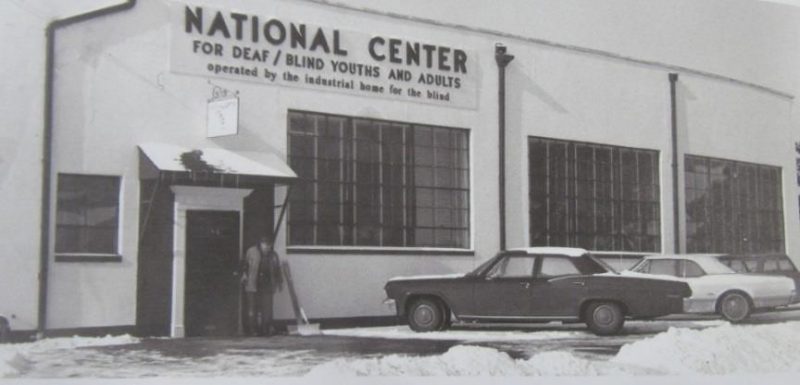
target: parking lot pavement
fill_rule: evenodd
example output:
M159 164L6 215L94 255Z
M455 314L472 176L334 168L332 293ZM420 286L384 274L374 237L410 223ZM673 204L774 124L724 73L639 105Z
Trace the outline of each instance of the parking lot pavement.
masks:
M397 326L323 330L321 335L307 336L277 336L269 338L188 338L184 339L150 338L122 345L89 347L66 349L30 349L8 361L15 371L10 377L45 378L89 377L102 378L135 378L159 376L178 377L245 376L302 376L320 364L342 359L367 360L390 356L438 356L457 346L469 346L490 348L506 354L515 359L528 359L540 353L562 351L588 360L599 361L607 360L617 354L621 346L639 341L675 328L702 330L728 324L721 320L679 317L663 320L626 322L624 335L609 337L598 337L588 332L583 324L505 325L482 326L478 325L458 324L448 331L427 333L415 333L406 326ZM800 308L789 311L753 315L750 323L755 325L777 323L800 319Z

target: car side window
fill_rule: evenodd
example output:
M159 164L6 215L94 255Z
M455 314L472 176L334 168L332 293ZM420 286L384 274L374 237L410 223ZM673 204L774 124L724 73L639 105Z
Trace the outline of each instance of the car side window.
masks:
M535 258L531 256L510 256L505 258L504 258L495 265L487 275L488 278L528 278L532 277Z
M579 275L580 272L571 260L565 257L543 257L539 275L539 277L548 278L569 275Z
M735 271L740 273L744 273L749 272L749 270L746 265L743 261L734 259L729 259L731 260L727 260L726 266L727 265L730 267Z
M669 259L655 259L650 261L651 263L649 274L653 274L666 275L674 276L678 276L677 260Z
M774 259L767 259L764 261L764 265L763 272L774 272L782 270L780 269L778 261Z
M693 261L682 261L683 268L682 269L682 277L688 278L692 278L704 276L705 274L704 270L696 263Z

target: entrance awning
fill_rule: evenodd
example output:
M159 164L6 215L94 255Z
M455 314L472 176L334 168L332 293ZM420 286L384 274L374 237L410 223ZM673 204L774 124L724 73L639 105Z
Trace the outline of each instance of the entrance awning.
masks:
M268 179L274 182L288 183L297 178L296 173L281 159L275 153L234 151L220 148L211 148L195 149L172 144L160 143L143 143L138 145L143 155L151 163L149 168L141 162L140 173L143 179L166 173L180 178L213 177L224 178L228 176Z

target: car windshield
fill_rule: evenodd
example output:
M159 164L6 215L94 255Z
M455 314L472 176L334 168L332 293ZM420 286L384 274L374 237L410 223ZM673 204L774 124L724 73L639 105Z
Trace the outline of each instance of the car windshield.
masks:
M470 271L469 275L475 275L479 274L489 266L492 262L496 260L497 256L490 258L482 263L471 272Z

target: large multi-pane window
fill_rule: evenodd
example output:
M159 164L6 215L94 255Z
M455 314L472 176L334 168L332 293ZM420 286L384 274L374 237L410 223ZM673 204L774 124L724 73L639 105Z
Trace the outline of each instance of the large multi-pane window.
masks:
M120 178L112 176L80 175L69 174L59 174L58 179L55 250L57 254L118 254L118 231Z
M301 180L291 188L289 215L289 244L295 246L366 246L469 248L469 203L468 130L305 112L289 111L289 160Z
M535 246L558 246L579 247L599 251L660 251L660 201L658 155L657 151L541 138L529 138L530 245Z
M687 243L687 251L692 252L760 253L784 251L781 171L779 167L696 156L686 155L685 159Z

